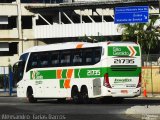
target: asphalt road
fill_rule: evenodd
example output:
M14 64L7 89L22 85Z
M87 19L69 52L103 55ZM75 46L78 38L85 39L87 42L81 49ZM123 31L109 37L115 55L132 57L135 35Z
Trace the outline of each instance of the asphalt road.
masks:
M21 99L14 97L0 97L0 119L6 120L9 119L24 120L28 119L41 120L49 120L47 119L54 120L135 120L144 119L149 120L151 119L147 117L149 116L138 114L133 115L135 114L129 115L131 114L126 114L126 110L136 105L144 106L145 105L156 105L154 106L160 105L160 98L152 99L146 98L148 99L141 99L143 98L135 99L125 99L123 103L119 104L96 103L88 104L75 104L70 102L64 103L58 103L57 101L53 100L42 100L37 103L28 103L25 101ZM158 116L155 120L159 120L160 116Z

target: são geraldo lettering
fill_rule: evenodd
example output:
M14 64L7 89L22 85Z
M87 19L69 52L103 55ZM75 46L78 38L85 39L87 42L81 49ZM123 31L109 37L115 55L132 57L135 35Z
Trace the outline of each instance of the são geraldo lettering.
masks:
M121 48L117 47L113 47L113 55L118 56L129 56L129 52L124 51L123 52Z

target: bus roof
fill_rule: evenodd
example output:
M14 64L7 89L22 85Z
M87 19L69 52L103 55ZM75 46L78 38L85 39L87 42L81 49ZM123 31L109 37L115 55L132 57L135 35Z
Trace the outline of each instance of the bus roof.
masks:
M79 48L83 46L84 47L90 47L99 46L99 43L95 43L83 42L68 42L64 43L60 43L52 44L48 45L36 46L30 48L26 51L25 52L25 53L30 52L36 52L43 51L54 50L58 50L71 49L75 49L76 47L80 47Z
M125 41L110 41L107 43L114 44L118 44L127 45L125 44L130 45L139 45L135 42Z
M137 45L136 43L132 42L125 42L121 41L123 42L119 41L121 42L113 41L108 41L106 42L99 42L95 43L87 42L71 42L59 43L47 45L37 46L32 47L25 51L23 54L25 53L32 52L40 52L45 51L58 50L73 49L79 48L83 47L81 48L89 47L104 46L108 45L106 44L110 45L114 45L116 44L123 45Z

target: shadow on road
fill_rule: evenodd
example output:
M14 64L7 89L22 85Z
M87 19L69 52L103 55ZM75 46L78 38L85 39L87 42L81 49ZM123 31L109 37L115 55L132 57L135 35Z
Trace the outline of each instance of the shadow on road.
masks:
M123 101L119 102L115 101L117 102L113 101L109 101L103 102L99 100L96 100L89 103L90 104L105 104L110 105L108 104L115 105L113 104L117 105L115 104L131 105L148 105L146 104L153 105L160 105L160 97L159 99L157 98L158 99L146 98L137 99L131 98L133 99L124 99ZM55 104L75 104L71 101L58 102L57 100L53 99L48 99L50 100L44 99L46 100L39 100L38 103L42 103Z
M123 104L124 106L131 105L160 105L160 98L127 98L129 99L124 99L124 100L119 102L111 100L103 101L103 102L100 100L95 100L88 104L100 104L104 105L104 104L108 105L112 104L111 105ZM31 104L25 99L23 99L15 97L0 97L0 102L1 104L6 103L18 103L18 104L22 103L26 103ZM42 103L47 104L76 104L74 103L70 100L64 101L58 101L55 99L39 99L37 103L34 104L40 103L38 104L44 104Z

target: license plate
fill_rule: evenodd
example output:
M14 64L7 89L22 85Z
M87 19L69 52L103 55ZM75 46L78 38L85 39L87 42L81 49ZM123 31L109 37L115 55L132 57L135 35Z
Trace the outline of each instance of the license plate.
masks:
M121 93L126 94L128 94L128 90L121 90Z

